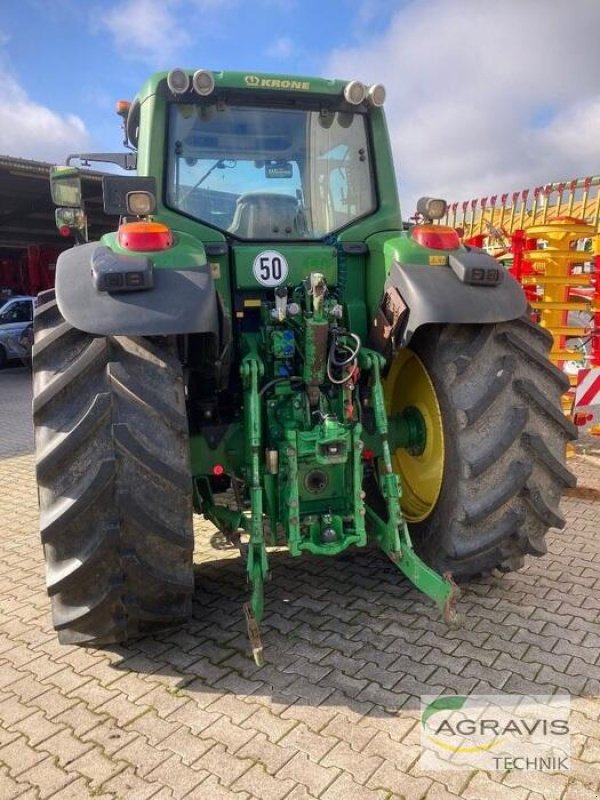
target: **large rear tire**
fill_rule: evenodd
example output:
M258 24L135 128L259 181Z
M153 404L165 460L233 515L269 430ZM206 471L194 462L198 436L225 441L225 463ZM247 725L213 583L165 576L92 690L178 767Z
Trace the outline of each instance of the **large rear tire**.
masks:
M76 329L62 318L52 290L40 294L35 316L35 341L33 349L34 420L41 535L45 557L48 593L51 598L53 621L61 643L98 645L125 640L184 622L191 615L193 572L192 488L189 461L188 427L180 365L172 341L140 338L92 336Z
M540 556L546 552L545 536L548 528L565 526L559 507L562 488L574 486L575 478L565 465L566 444L576 437L576 428L561 410L560 398L569 386L568 380L547 358L552 339L546 331L524 319L493 325L441 325L425 327L412 338L409 349L399 352L386 380L388 414L400 414L406 407L417 408L425 421L426 445L417 451L398 450L392 457L405 489L402 502L415 548L428 564L440 572L450 571L456 579L466 579L495 570L510 571L522 567L524 554Z

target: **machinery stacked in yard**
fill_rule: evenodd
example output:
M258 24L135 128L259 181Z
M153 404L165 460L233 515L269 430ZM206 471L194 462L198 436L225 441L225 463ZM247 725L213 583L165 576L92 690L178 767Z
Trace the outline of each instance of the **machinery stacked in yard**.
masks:
M571 392L563 398L563 408L572 414L576 424L584 426L592 422L600 422L600 176L546 184L529 190L450 204L445 221L463 233L465 243L481 247L508 265L511 272L522 285L537 321L554 336L550 359L570 376ZM600 425L596 424L590 431L600 436Z
M183 622L190 614L193 590L193 510L202 514L238 546L245 560L251 595L245 609L255 659L261 660L260 622L263 615L263 585L269 574L268 546L286 542L292 555L331 556L374 540L398 568L452 620L458 591L454 581L521 567L525 554L543 555L547 528L564 526L558 505L562 489L575 483L563 457L576 428L561 413L560 399L569 382L547 357L552 338L528 319L520 285L482 250L461 245L455 230L432 223L446 211L444 201L421 199L419 223L407 228L402 224L380 85L309 78L178 69L151 77L131 106L120 104L129 154L95 156L137 170L137 176L109 176L104 181L105 210L122 215L119 230L65 252L57 264L56 289L42 294L35 318L34 413L42 538L55 627L62 642L102 645ZM75 168L56 167L52 181L59 225L71 227L84 241L85 221Z
M59 248L54 246L29 244L24 248L8 255L3 256L0 250L0 298L18 294L34 295L53 286L55 266L60 250Z

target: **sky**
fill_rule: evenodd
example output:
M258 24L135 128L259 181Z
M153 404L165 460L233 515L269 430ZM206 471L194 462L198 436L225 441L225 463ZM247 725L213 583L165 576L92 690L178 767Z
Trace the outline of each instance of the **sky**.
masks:
M418 195L434 195L453 201L499 194L556 181L600 174L600 0L289 0L0 0L0 154L60 163L73 151L122 151L122 136L114 107L117 99L132 99L149 73L174 67L242 70L329 77L384 83L387 90L386 109L404 217L411 215Z

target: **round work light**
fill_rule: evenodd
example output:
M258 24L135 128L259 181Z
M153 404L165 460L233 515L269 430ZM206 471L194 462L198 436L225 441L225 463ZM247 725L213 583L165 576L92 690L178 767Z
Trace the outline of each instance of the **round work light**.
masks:
M183 94L189 89L190 81L189 75L183 69L175 68L168 73L167 78L167 84L170 90L175 94Z
M359 81L351 81L344 87L344 96L347 102L353 105L358 105L364 101L367 91L366 87Z
M192 79L192 84L195 91L202 96L206 96L212 93L215 87L215 83L214 78L211 72L207 70L202 69L195 72Z

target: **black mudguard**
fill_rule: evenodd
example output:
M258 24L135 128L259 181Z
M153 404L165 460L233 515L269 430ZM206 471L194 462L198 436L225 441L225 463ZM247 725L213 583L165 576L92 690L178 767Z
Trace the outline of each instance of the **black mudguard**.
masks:
M153 269L153 288L140 291L114 292L100 291L95 287L91 273L92 256L98 247L103 247L98 243L89 243L64 252L58 258L56 269L56 297L59 309L64 318L77 329L97 335L168 335L194 333L218 333L219 328L217 300L213 279L208 264L172 269Z
M461 282L453 270L447 267L432 267L420 265L400 264L396 262L392 267L385 285L385 290L396 289L406 307L406 312L398 329L396 344L405 346L419 327L431 323L495 323L519 318L526 312L527 302L521 286L508 272L497 286L477 286ZM482 254L485 259L491 258L486 254Z

